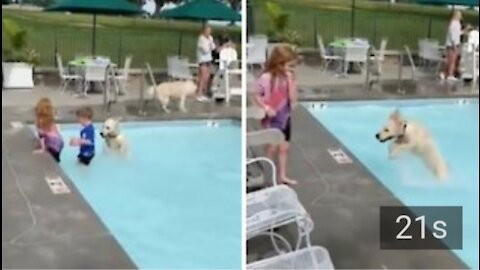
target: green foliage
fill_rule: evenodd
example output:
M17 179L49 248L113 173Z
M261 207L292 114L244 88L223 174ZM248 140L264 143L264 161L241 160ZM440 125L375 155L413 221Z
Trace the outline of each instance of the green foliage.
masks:
M292 30L288 28L290 21L290 14L285 12L280 5L271 1L267 1L265 5L265 9L267 14L271 21L274 28L268 31L267 33L270 39L276 42L282 42L291 44L297 46L301 44L301 36L298 31Z
M290 15L282 10L281 6L273 2L268 1L265 5L267 13L271 20L274 27L274 31L278 33L283 33L286 29L288 25L290 17Z
M35 50L28 48L27 43L27 31L23 29L17 24L13 20L7 19L2 19L2 31L6 34L7 40L2 52L6 62L23 62L33 64L38 64L39 57Z
M299 32L294 30L288 30L284 31L280 37L280 41L283 42L297 46L300 46L302 43L302 38Z

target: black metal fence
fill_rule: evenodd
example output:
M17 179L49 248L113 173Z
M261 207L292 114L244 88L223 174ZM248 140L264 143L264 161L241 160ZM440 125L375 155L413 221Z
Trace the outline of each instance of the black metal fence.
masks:
M147 61L155 68L165 68L167 56L174 55L181 55L186 57L195 62L198 33L193 31L189 32L185 31L165 30L148 33L144 31L137 33L130 30L126 31L98 29L96 37L96 54L99 56L109 57L112 61L121 65L128 54L133 56L132 67L142 68ZM65 66L69 61L79 57L91 55L92 47L92 32L90 28L86 27L77 31L70 31L62 29L53 29L50 31L43 31L40 33L29 32L29 46L37 51L40 56L40 67L53 67L56 65L55 54L58 53L62 56ZM237 35L233 34L232 39L239 44L240 40L239 34ZM4 42L8 43L8 39L2 36Z
M448 16L412 14L395 12L389 13L385 11L379 12L361 10L357 10L354 17L350 10L319 10L302 8L301 10L293 5L284 7L290 15L289 25L288 28L296 32L301 38L301 47L317 47L317 35L321 35L326 43L339 38L354 37L367 38L371 44L378 46L382 38L388 38L388 49L401 49L404 45L408 45L412 48L416 48L419 39L426 38L438 39L442 43L446 37L446 32L448 25ZM271 32L273 28L272 23L263 8L255 8L255 33L266 33ZM465 22L478 25L478 16L475 17L469 16Z

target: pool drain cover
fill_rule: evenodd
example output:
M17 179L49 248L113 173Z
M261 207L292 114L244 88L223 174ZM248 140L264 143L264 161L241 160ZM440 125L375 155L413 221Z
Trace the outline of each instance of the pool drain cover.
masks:
M53 194L58 195L64 194L68 194L70 193L70 189L68 187L60 176L57 176L53 177L45 177L46 181L50 188Z

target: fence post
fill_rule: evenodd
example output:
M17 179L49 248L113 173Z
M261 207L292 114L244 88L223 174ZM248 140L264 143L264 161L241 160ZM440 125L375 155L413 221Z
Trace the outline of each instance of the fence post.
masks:
M400 50L399 61L398 79L398 87L397 92L401 94L403 93L403 69L404 55L403 50Z
M179 34L178 47L178 56L181 56L182 54L182 47L183 37L182 33Z
M318 48L319 45L317 39L318 34L317 17L314 13L313 16L315 17L313 18L314 26L314 34L313 38L314 42L313 43L315 48Z
M428 27L428 33L427 35L429 40L431 38L432 30L432 18L433 17L429 16Z
M351 28L350 30L351 38L354 38L355 32L355 28L354 30L355 24L355 12L356 0L351 0Z
M122 35L122 31L119 31L119 39L118 41L119 45L118 54L118 58L117 62L119 65L122 61L122 57L123 49L122 44L123 40Z
M139 115L146 115L145 108L144 94L145 82L145 67L143 67L141 71L141 83L140 88L139 107Z
M54 31L54 53L53 57L54 65L55 68L58 64L57 61L56 56L58 52L58 48L57 33L58 30L56 28Z
M371 61L370 57L367 57L366 68L365 84L364 87L366 90L370 90L371 89L370 78L370 71ZM371 55L372 51L372 47L370 47L368 51L368 55Z

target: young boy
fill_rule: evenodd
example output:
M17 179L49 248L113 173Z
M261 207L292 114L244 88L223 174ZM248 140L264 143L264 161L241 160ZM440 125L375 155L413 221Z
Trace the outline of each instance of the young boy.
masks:
M77 157L79 162L84 165L89 165L95 154L95 131L94 127L92 123L93 113L92 109L88 107L85 107L77 110L76 114L78 121L82 127L79 138L73 138L69 141L71 146L75 146L80 148L80 151Z

